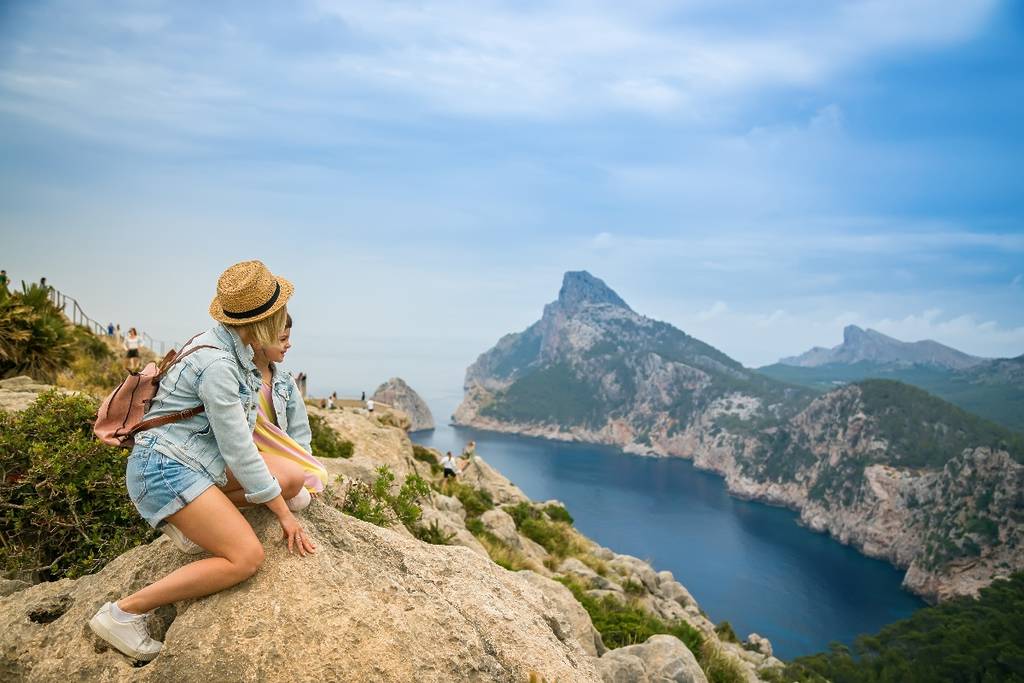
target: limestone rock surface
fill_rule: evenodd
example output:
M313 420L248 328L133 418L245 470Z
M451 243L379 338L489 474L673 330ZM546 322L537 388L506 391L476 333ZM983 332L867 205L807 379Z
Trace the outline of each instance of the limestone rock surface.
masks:
M592 658L582 650L565 619L542 589L464 548L432 546L347 517L316 501L301 517L320 549L307 559L289 555L280 541L280 529L272 515L261 509L245 513L267 549L264 565L253 578L235 588L158 612L153 635L164 640L164 651L152 662L139 668L91 634L85 623L98 607L154 580L192 559L180 554L163 538L124 554L95 575L32 586L0 600L0 681L60 681L70 680L199 682L224 681L528 681L532 674L563 682L599 680Z
M597 661L602 680L606 683L707 683L707 678L689 649L676 636L666 635L654 635L643 643L616 649L608 652Z

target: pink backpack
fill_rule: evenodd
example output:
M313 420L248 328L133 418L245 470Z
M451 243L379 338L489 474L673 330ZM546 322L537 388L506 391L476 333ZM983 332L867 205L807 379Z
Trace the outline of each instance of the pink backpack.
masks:
M172 366L193 352L203 348L218 348L210 345L199 345L179 354L172 348L159 364L150 361L141 372L131 374L123 380L113 392L104 399L98 411L93 433L105 444L130 448L134 446L134 436L138 432L183 420L203 412L205 408L202 404L173 414L148 420L142 419L150 407L159 387L160 380ZM197 334L182 346L186 347L199 335Z

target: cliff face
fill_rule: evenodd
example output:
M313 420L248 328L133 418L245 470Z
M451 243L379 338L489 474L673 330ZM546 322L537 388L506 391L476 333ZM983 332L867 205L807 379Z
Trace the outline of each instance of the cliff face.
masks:
M542 319L522 333L506 336L467 370L464 400L453 416L457 424L540 437L614 445L634 453L688 457L699 467L721 473L733 494L798 509L805 524L909 571L904 586L932 600L976 592L979 587L1024 565L1021 531L1021 464L1024 454L1019 437L904 384L873 381L841 388L818 398L752 372L711 347L666 324L644 318L589 282L590 275L568 273L559 300L545 307ZM565 296L582 288L589 296Z
M371 397L375 400L393 406L406 413L411 421L410 431L429 430L435 428L433 417L425 401L401 378L394 377L379 386Z

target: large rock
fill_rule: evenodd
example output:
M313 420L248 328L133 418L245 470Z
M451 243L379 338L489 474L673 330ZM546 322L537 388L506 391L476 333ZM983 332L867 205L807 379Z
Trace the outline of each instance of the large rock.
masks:
M706 677L692 653L676 636L662 634L653 636L643 643L608 651L598 661L598 667L602 680L606 683L707 683Z
M332 477L342 475L371 483L377 478L376 469L382 465L388 466L400 483L408 474L419 471L412 454L412 443L403 430L380 424L360 409L344 408L328 410L310 406L308 410L312 414L322 417L330 427L336 431L341 438L351 441L355 445L353 457L346 459L340 458L320 459Z
M406 413L412 422L409 431L430 430L435 428L433 417L425 401L401 378L393 377L378 387L372 396L373 400L393 406Z
M568 625L572 635L581 646L585 652L593 656L601 656L606 650L601 635L594 627L589 614L575 598L570 590L560 583L530 570L522 570L516 574L542 591L547 598L551 600L555 607L564 618Z
M529 582L464 548L428 545L348 517L316 501L303 515L304 524L319 546L317 554L306 558L290 555L280 541L280 529L272 515L261 508L245 513L266 547L266 561L256 576L239 586L200 600L182 602L161 612L158 621L171 622L168 629L157 623L154 635L164 638L164 651L152 662L139 668L91 634L85 622L100 605L155 580L188 561L163 538L122 555L96 575L36 585L0 600L0 680L59 681L67 680L208 682L215 681L526 681L533 674L560 681L597 681L594 662L566 630L561 613Z
M500 504L513 504L530 500L527 496L514 484L477 455L467 465L460 475L462 482L490 493L495 503Z
M40 394L56 388L51 385L41 383L28 376L19 376L0 381L0 411L14 412L23 410L33 403ZM59 393L67 394L76 393L65 389L58 389Z

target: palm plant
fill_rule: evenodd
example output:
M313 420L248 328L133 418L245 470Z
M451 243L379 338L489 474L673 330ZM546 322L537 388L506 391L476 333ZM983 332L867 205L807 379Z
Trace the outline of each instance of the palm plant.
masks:
M23 283L21 292L8 293L0 291L0 377L8 377L26 373L37 380L53 382L58 372L69 365L73 357L74 343L71 324L60 309L49 299L48 290L35 284L27 285Z

